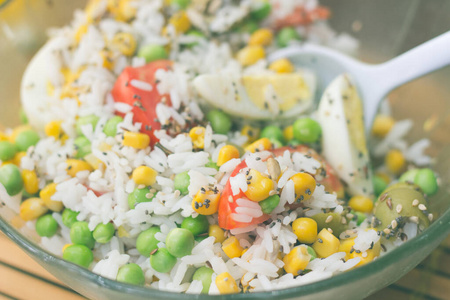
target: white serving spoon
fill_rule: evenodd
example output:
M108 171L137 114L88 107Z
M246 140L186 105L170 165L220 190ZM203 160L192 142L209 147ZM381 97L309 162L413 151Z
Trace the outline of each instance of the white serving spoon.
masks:
M402 54L382 64L374 65L361 62L332 49L321 46L309 44L294 46L279 50L271 54L267 59L271 61L282 58L288 58L297 66L311 69L317 74L318 82L318 95L321 95L330 82L342 73L350 74L357 87L362 98L366 131L370 128L376 114L380 101L393 89L405 83L446 66L450 64L450 31L441 35Z

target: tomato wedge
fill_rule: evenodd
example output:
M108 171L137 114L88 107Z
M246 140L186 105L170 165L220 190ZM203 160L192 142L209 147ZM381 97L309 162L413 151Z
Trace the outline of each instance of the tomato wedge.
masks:
M291 14L289 14L282 19L278 19L275 24L277 28L281 28L289 26L299 26L299 25L303 26L308 25L312 23L317 20L325 20L329 18L331 14L330 10L326 7L320 6L311 10L307 10L304 6L298 6L293 10Z
M171 105L170 96L166 94L160 95L156 86L155 72L160 69L169 70L172 65L172 61L166 60L159 60L147 64L141 67L126 67L117 79L111 93L115 102L121 102L133 106L132 112L134 113L133 121L142 123L141 132L150 136L150 145L152 146L158 141L152 131L161 129L161 124L157 121L156 108L157 104L164 100L166 105ZM131 82L133 80L145 82L151 85L151 90L139 88ZM116 112L117 115L123 116L123 114Z
M338 177L334 169L327 163L323 157L318 154L315 150L304 145L299 145L294 148L288 146L274 149L272 152L275 156L282 156L287 149L291 153L298 152L310 156L316 160L321 163L321 168L317 170L316 174L310 174L316 178L320 175L321 179L317 181L319 183L325 186L325 190L330 193L336 192L338 198L344 198L344 187Z
M240 198L247 198L241 190L238 195L233 195L229 179L225 186L220 199L219 202L218 216L219 226L224 229L230 230L231 229L245 227L256 224L259 224L265 221L270 217L267 213L257 218L253 218L251 222L247 223L235 221L232 217L231 213L236 213L236 209L238 206L236 200ZM235 169L230 176L232 177L238 174L240 170L247 167L246 161L242 161Z

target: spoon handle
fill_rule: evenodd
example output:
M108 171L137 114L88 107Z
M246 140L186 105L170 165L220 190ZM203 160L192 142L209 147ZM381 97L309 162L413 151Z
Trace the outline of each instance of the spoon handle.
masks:
M444 33L406 52L391 60L381 64L376 67L377 71L376 72L381 84L384 84L383 89L388 92L396 87L422 76L446 66L450 64L450 31Z

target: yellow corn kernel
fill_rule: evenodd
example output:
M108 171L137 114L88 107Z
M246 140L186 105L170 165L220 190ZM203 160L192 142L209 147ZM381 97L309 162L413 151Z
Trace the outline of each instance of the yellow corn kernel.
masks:
M135 182L137 185L141 185L150 186L156 183L156 177L158 173L154 169L147 166L139 166L134 170L132 174L132 178Z
M271 30L269 29L263 28L255 31L250 37L249 42L248 44L252 46L267 46L271 44L273 40L273 34Z
M93 169L90 164L89 165L86 161L75 159L67 159L66 162L67 166L66 170L68 175L74 177L75 177L78 172L85 171L93 171Z
M218 191L208 187L209 188L202 187L197 193L194 197L192 201L192 206L194 210L198 213L202 215L212 215L218 211L219 200L221 195Z
M128 231L122 226L119 226L117 230L118 237L130 237L130 235Z
M194 148L199 149L203 149L204 147L205 128L200 126L196 126L198 127L194 127L190 130L189 135L192 141Z
M111 46L115 49L122 53L123 55L130 56L134 54L137 46L136 40L133 35L129 33L120 32L116 34L115 34L111 42Z
M104 1L100 0L90 0L87 4L85 9L85 13L87 18L89 22L93 21L95 12L98 11L98 8L100 4Z
M46 84L46 92L48 96L53 96L54 94L55 88L53 84L52 85L51 81L47 81Z
M41 216L45 214L48 210L48 209L45 205L42 199L35 197L33 198L29 198L22 202L20 206L20 211L19 215L24 221L28 221L36 219Z
M1 132L0 133L0 141L8 141L8 137L5 133Z
M142 133L126 131L124 133L123 143L124 146L127 146L132 147L138 149L144 149L149 146L150 142L150 137L147 135Z
M310 260L311 256L307 251L307 247L302 245L294 247L283 259L285 271L295 276L299 275L307 266Z
M311 244L316 241L318 232L318 227L317 222L313 219L305 217L303 217L295 220L292 224L292 228L294 233L297 237L299 242L302 243Z
M248 143L251 143L257 140L259 136L260 132L260 129L256 127L253 127L249 125L245 125L241 130L241 134L247 136L248 139L247 140Z
M239 151L235 146L230 145L226 145L222 147L219 152L217 163L218 166L222 166L225 163L232 159L241 157L240 156Z
M395 120L392 117L384 115L377 115L375 119L372 128L372 134L377 137L382 138L386 136L395 124Z
M18 166L20 166L22 158L27 155L25 151L20 151L22 152L17 152L12 160L12 164L13 163Z
M222 244L222 249L225 253L230 259L241 256L243 250L244 250L235 236L232 236L225 240Z
M68 243L70 244L65 244L62 248L62 252L64 252L68 247L72 245L73 244Z
M53 137L57 140L60 139L63 141L65 141L68 137L69 136L65 135L61 128L61 125L62 121L51 121L45 125L45 132L47 136L52 137Z
M354 196L349 200L348 204L353 210L364 213L368 213L372 212L373 208L373 201L368 197L360 195L356 195L358 196Z
M220 226L213 224L214 225L210 225L209 228L208 235L210 236L214 236L215 238L215 242L218 243L222 243L225 239L225 232Z
M43 201L46 207L53 211L58 212L60 212L64 207L63 203L60 201L56 201L51 199L51 198L55 193L57 184L55 183L50 183L40 191L39 195L40 197Z
M234 278L227 272L225 272L218 275L215 280L215 283L221 295L222 294L226 294L239 293L239 289Z
M350 259L351 258L350 253L352 250L353 246L355 242L354 241L355 237L354 237L352 238L351 238L340 240L340 245L338 251L339 252L345 252L346 254L345 258L343 259L346 261Z
M326 229L325 228L321 230L317 236L317 239L312 246L312 247L320 259L321 258L325 258L337 252L339 248L340 244L340 242L338 238L337 238L331 233Z
M315 190L316 184L314 177L307 173L298 173L289 178L293 181L294 185L296 201L299 202L310 199L311 196Z
M406 167L406 161L404 156L401 151L395 149L391 149L387 154L385 158L385 163L389 171L396 175L398 175L403 172L403 171Z
M252 152L252 153L260 151L269 150L272 148L272 144L268 138L262 138L260 139L259 139L254 142L246 147L245 150L247 152Z
M103 142L99 145L98 149L103 152L106 152L111 150L112 148L113 147L109 144L105 142Z
M12 132L9 136L9 140L11 143L15 143L15 140L17 136L18 135L22 132L33 128L30 125L26 124L25 125L21 125L14 128Z
M86 154L83 158L90 166L91 167L96 170L100 168L100 167L105 164L92 153Z
M111 52L106 50L102 50L100 53L101 56L103 61L102 66L107 69L110 70L112 70L114 67L114 58Z
M177 33L183 33L189 30L191 26L191 23L189 18L186 12L185 11L181 11L176 13L169 19L169 24L171 24L175 29Z
M23 170L22 173L22 177L24 184L24 188L26 192L30 194L34 194L38 192L39 190L39 180L37 175L35 171L27 170Z
M87 33L89 26L89 24L84 24L80 26L75 33L75 35L74 37L77 44L81 41L82 37Z
M247 181L248 187L246 191L244 192L247 197L252 201L258 202L263 200L269 197L271 192L274 188L274 184L272 180L265 176L255 169L251 169L247 177Z
M249 66L254 64L260 60L265 58L265 51L263 47L254 45L255 46L249 46L245 47L238 52L236 56L236 58L241 65L244 66Z
M279 59L274 61L269 65L269 69L277 73L291 73L295 71L295 67L293 65L288 59L284 58L283 59Z
M21 215L15 215L11 220L10 222L13 227L17 229L18 229L22 228L25 224L25 221L19 216Z
M283 136L287 142L288 141L289 141L293 139L294 138L293 135L293 126L291 126L293 125L289 126L285 128L284 128L283 132Z

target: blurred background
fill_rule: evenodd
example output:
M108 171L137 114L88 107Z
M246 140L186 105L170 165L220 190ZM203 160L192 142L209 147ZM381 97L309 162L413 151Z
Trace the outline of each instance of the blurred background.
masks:
M347 32L360 41L361 45L358 56L361 60L372 63L380 63L436 36L450 29L450 0L322 0L321 3L331 8L332 14L330 25L339 32ZM11 126L19 124L19 112L20 101L19 90L22 73L31 57L47 39L47 28L61 26L70 22L74 9L83 7L87 0L0 0L0 124ZM418 137L427 136L433 140L433 146L429 151L431 155L450 153L450 68L448 67L396 89L389 97L396 119L412 118L416 121L410 139L416 141ZM81 299L79 295L73 293L56 279L43 271L4 236L0 236L0 249L2 249L0 260L0 299L49 299L50 295L61 295L57 299ZM450 299L450 240L448 239L430 257L397 283L375 294L369 299ZM436 170L448 179L450 175L450 166L440 164ZM24 286L32 286L32 294L25 294ZM56 289L63 294L56 294Z

